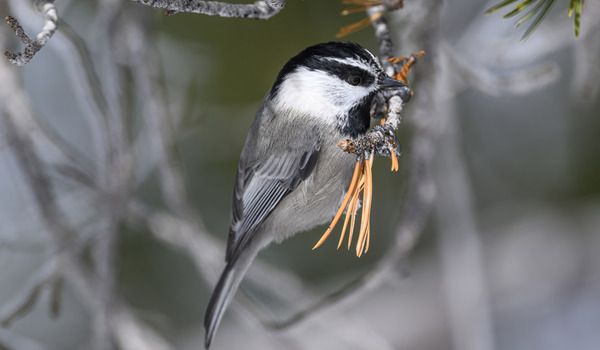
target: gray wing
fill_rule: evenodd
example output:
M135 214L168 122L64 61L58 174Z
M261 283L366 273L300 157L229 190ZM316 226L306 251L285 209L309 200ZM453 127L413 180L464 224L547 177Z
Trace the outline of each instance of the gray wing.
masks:
M318 159L319 149L309 151L299 152L289 152L282 154L272 155L263 162L246 169L238 169L238 177L234 191L233 218L230 230L226 260L230 262L236 259L240 253L251 240L255 232L286 195L290 193L305 179L312 173Z
M290 128L297 130L298 125L271 125L270 130L266 135L255 129L250 135L239 163L233 197L232 220L229 233L226 261L232 263L250 242L261 225L283 199L311 174L317 162L320 148L319 140L314 132L307 135L288 135ZM259 137L263 138L260 142L256 142Z

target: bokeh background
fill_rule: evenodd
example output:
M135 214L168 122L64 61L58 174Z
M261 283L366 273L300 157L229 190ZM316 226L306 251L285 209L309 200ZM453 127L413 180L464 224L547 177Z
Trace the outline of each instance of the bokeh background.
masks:
M216 336L213 349L333 349L590 350L600 348L600 66L600 1L585 2L581 36L575 39L566 1L558 1L540 28L524 42L512 21L483 13L492 3L466 0L447 2L406 0L404 9L388 15L398 55L427 47L428 55L414 80L416 99L406 107L399 137L403 152L399 173L390 173L387 159L376 160L371 250L359 259L346 250L335 251L335 238L317 251L310 250L324 228L298 235L261 253ZM8 103L23 100L17 122L41 159L54 201L71 236L57 241L49 221L40 214L39 201L18 160L15 141L3 123L0 144L0 318L13 314L18 305L28 306L0 329L0 349L198 349L203 347L203 315L209 294L222 267L235 169L247 129L282 64L310 44L333 40L338 29L362 16L340 17L342 6L338 1L291 0L280 14L267 21L229 19L187 14L164 16L162 12L130 1L56 1L62 28L26 67L20 68L0 62L1 118L9 117ZM18 17L28 34L37 32L44 22L28 1L11 0L0 3L0 14ZM410 176L419 136L431 143L425 179ZM377 42L371 27L347 37L376 52ZM425 220L411 232L414 243L398 242L414 212ZM21 48L5 25L0 27L0 47L17 51ZM411 190L425 182L426 208L413 208ZM94 291L86 292L78 285L71 265L76 263ZM286 326L279 324L300 312L305 317ZM50 305L58 300L60 312L52 313Z

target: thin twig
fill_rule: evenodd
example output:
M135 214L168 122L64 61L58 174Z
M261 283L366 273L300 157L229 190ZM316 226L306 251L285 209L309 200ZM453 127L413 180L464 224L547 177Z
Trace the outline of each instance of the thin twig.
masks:
M253 4L234 4L218 1L184 0L132 0L151 7L167 10L167 14L172 15L178 13L192 13L229 18L241 18L268 19L277 14L285 7L285 0L261 0L257 1Z
M36 39L32 40L24 31L20 24L14 17L8 16L5 19L10 28L14 31L17 37L25 46L22 52L18 52L16 53L8 51L4 53L8 60L15 65L22 66L28 63L36 54L40 50L44 47L55 32L57 28L58 18L56 9L54 5L54 0L47 0L39 5L39 10L43 14L45 21L44 27L42 28L41 32L36 35Z

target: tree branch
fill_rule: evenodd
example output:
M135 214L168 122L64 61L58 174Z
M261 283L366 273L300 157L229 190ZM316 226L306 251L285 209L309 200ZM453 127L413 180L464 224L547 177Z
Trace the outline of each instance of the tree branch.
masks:
M110 325L116 341L120 349L127 350L171 350L172 348L165 339L137 319L133 313L129 309L124 306L120 306L111 310L109 324Z
M13 332L8 331L0 328L0 350L44 350L48 349L35 341L22 336Z
M45 288L56 278L57 268L57 262L51 259L50 263L44 264L40 270L23 289L23 290L19 292L16 299L3 306L2 310L0 310L0 327L8 327L16 320L31 310L37 301L41 292Z
M19 40L26 45L22 52L18 52L16 53L8 51L4 53L8 60L12 63L19 66L23 66L29 62L47 43L57 29L58 18L56 9L54 5L54 0L46 0L38 5L39 10L44 15L45 23L40 33L38 33L35 40L32 40L25 32L19 23L14 17L8 16L5 19L10 28L14 31Z
M167 10L167 14L171 15L182 12L185 13L192 13L229 18L241 18L268 19L277 14L282 10L285 5L285 0L263 0L257 1L253 4L234 4L216 1L190 0L132 0L151 7Z

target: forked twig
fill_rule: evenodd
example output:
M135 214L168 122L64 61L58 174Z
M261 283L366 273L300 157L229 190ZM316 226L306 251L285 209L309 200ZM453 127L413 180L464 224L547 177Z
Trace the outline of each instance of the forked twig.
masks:
M58 18L56 9L53 3L55 0L48 0L41 4L39 8L45 19L45 23L43 29L37 35L35 40L30 38L25 32L19 23L14 17L6 16L5 20L9 27L14 31L16 36L22 43L26 45L22 52L15 52L5 51L4 54L11 63L20 66L27 64L41 48L45 46L48 41L57 30Z

